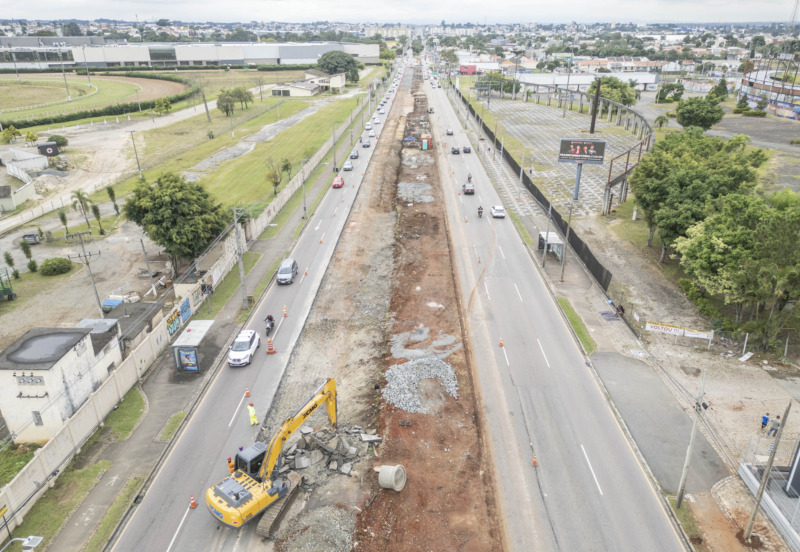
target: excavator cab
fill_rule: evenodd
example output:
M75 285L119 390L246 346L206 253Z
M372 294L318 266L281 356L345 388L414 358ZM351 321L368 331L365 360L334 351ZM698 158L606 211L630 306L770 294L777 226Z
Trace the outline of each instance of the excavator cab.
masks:
M267 445L261 442L256 442L249 445L236 455L235 460L235 469L243 472L254 478L259 479L259 473L267 451Z

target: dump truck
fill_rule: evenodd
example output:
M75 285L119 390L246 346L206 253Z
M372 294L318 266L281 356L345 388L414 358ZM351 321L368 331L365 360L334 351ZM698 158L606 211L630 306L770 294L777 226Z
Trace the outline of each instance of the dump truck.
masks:
M299 489L302 478L292 471L284 477L279 476L282 449L287 440L319 406L325 404L328 419L334 428L337 423L337 412L336 385L334 379L327 379L296 413L285 420L268 444L257 441L241 450L229 464L229 475L206 491L206 502L208 510L220 523L235 528L240 528L270 507L269 516L264 514L256 532L261 536L269 536L274 522L279 522Z

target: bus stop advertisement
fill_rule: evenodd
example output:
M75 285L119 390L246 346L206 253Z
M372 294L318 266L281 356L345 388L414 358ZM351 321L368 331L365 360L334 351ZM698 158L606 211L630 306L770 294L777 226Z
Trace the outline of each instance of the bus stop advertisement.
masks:
M172 346L176 369L179 372L199 372L199 354L198 350L203 339L210 329L214 322L213 320L194 320L189 323L186 328L175 341Z

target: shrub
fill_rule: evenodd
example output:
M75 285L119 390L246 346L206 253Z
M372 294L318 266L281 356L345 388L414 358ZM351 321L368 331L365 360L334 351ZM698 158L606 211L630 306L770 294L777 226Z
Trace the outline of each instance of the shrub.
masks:
M41 264L40 273L44 276L53 276L70 272L73 262L66 258L56 257L47 259Z
M31 273L36 272L37 272L38 268L38 266L37 262L33 259L32 259L27 263L27 267Z
M744 111L743 110L742 115L746 117L766 117L767 113L766 111L752 110L747 110L749 111Z
M678 115L674 112L669 111L667 112L666 113L667 117L672 118L676 118L677 116Z
M790 145L800 145L800 138L796 139L793 139L789 141Z
M46 140L51 142L55 142L59 148L63 148L67 146L69 142L65 136L59 135L52 135Z
M17 280L20 279L20 274L18 270L19 269L13 269L12 272L12 277Z

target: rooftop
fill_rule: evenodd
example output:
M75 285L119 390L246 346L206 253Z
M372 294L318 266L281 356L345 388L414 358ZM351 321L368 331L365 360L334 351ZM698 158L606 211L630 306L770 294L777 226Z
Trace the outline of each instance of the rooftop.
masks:
M18 370L22 369L39 370L49 370L72 348L76 346L92 330L88 328L34 328L28 331L0 354L0 370Z

